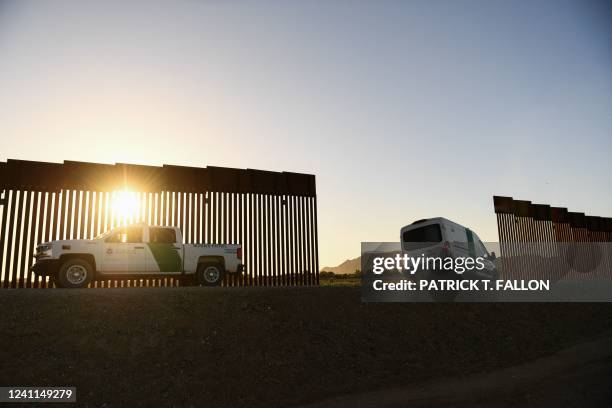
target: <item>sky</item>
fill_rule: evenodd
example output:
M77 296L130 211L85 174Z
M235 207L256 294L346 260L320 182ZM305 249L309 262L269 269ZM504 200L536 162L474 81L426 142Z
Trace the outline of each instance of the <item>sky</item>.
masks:
M361 241L399 241L399 228L418 219L442 216L473 228L485 242L498 240L492 195L504 195L603 216L612 216L612 6L599 1L439 1L219 1L47 2L0 0L0 160L19 159L58 162L65 160L158 165L221 166L316 174L318 200L320 265L329 267L359 255Z

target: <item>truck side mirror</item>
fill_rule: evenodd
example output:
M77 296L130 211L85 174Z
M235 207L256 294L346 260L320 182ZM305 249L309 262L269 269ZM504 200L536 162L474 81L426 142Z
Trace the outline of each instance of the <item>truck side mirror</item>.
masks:
M493 261L496 259L496 255L495 252L491 252L489 258L492 262Z

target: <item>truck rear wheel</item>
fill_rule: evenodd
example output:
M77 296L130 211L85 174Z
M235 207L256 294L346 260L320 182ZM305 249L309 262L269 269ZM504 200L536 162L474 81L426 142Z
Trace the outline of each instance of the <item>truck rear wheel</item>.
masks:
M90 263L82 259L74 258L76 259L70 259L63 263L59 269L56 281L59 287L66 288L82 288L87 286L93 279L94 270Z
M207 286L219 286L223 280L224 272L223 267L218 263L204 263L197 266L196 279L198 285Z

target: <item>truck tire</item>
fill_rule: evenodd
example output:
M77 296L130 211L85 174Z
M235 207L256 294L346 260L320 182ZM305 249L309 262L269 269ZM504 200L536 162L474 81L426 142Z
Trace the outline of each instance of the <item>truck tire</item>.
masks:
M224 268L218 263L203 263L198 265L196 276L196 281L198 285L203 286L219 286L223 280L224 274Z
M66 261L60 267L55 281L58 286L62 288L81 288L85 287L93 280L94 270L90 263L81 258L74 258Z

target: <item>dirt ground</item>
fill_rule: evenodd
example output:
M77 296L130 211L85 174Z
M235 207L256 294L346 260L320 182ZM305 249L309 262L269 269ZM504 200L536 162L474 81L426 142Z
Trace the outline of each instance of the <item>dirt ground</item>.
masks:
M426 408L435 407L439 408L462 407L478 408L561 407L593 407L610 408L612 400L612 334L604 338L579 344L563 350L551 356L542 357L530 362L493 371L448 378L433 378L426 381L362 393L355 393L331 398L308 405L302 408L342 408L349 407L372 408Z
M0 385L41 386L77 386L77 402L82 406L128 406L286 407L321 401L332 397L476 373L489 372L548 356L570 346L601 337L612 329L612 304L361 304L359 287L322 287L317 288L170 288L15 290L0 290L0 362Z

